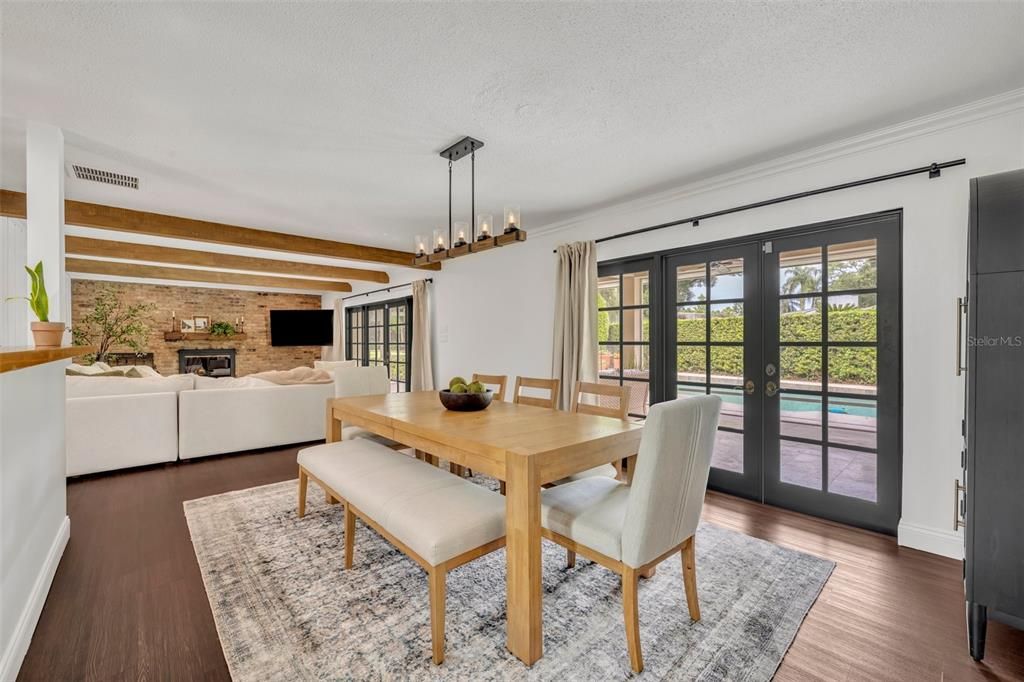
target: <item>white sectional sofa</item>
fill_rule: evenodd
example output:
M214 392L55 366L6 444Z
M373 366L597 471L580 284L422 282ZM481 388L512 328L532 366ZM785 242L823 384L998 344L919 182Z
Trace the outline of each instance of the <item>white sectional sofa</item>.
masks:
M260 448L312 441L324 438L326 400L334 396L334 383L282 386L252 378L211 379L192 375L145 378L68 376L67 381L66 437L67 475L71 476Z

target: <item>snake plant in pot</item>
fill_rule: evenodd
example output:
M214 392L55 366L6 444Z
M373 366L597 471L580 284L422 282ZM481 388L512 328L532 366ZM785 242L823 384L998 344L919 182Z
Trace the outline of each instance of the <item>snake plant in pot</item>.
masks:
M52 348L61 346L66 324L62 322L50 322L48 318L49 306L48 296L45 287L43 272L43 264L41 260L34 268L25 267L31 281L31 292L27 299L32 310L39 320L31 323L31 330L33 335L36 348Z

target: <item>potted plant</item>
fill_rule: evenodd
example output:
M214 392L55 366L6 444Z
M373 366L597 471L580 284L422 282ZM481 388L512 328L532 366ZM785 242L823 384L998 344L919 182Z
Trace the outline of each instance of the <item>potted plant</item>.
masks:
M25 268L31 280L31 293L26 299L38 320L31 323L31 330L33 334L35 346L39 348L52 348L61 346L66 325L62 322L50 322L48 318L49 306L43 272L43 262L39 261L34 269L27 266Z

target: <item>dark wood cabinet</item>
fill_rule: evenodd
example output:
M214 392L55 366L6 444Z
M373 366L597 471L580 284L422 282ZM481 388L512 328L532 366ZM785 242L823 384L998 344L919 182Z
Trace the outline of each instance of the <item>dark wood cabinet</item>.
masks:
M970 653L978 661L984 656L987 618L994 618L1024 628L1024 170L971 179L971 193L967 303L966 372L965 456L964 465L965 496L961 504L965 527L965 583Z

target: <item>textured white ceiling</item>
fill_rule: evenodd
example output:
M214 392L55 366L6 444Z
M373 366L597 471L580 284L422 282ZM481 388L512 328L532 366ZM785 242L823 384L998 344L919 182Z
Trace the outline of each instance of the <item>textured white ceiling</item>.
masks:
M3 3L2 25L3 187L24 189L24 119L40 119L64 128L68 160L141 176L138 192L67 179L70 198L411 250L413 235L447 221L446 164L436 152L465 133L485 140L487 147L478 155L478 207L499 214L505 201L521 204L527 228L702 177L1024 85L1024 3L561 3L334 3L119 3ZM468 161L456 164L456 218L468 216Z

